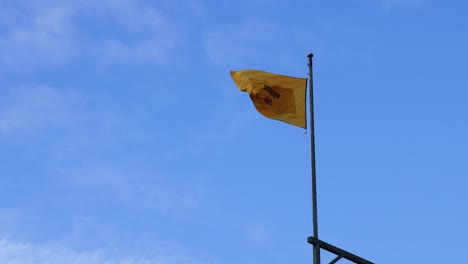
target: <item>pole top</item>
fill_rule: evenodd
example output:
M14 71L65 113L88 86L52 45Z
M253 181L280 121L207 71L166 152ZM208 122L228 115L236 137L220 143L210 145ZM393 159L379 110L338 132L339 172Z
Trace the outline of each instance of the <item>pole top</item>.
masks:
M310 58L314 57L313 56L312 52L311 54L310 52L307 57Z

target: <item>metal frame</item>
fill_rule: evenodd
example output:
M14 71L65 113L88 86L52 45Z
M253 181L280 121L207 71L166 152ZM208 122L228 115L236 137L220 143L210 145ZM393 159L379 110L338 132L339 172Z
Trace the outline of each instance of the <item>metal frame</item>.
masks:
M346 259L353 262L357 264L374 264L373 262L369 261L351 253L323 241L311 236L310 238L309 236L307 242L314 245L314 246L318 246L323 249L328 251L329 252L334 254L337 255L337 259L336 257L330 264L334 264L342 258Z

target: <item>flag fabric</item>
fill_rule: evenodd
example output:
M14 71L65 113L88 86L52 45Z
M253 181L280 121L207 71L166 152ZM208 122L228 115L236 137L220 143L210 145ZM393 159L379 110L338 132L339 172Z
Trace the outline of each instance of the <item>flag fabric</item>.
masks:
M248 93L257 111L266 117L285 122L298 127L306 128L306 93L307 79L293 77L256 70L249 70L230 71L232 79L240 90Z

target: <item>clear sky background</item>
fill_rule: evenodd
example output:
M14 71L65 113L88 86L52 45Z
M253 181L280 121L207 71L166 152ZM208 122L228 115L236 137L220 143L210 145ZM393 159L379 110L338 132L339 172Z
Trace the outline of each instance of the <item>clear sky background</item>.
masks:
M246 93L239 92L230 77L229 70L251 68L307 78L307 53L314 52L314 70L319 218L320 238L376 263L467 263L468 211L468 33L467 1L403 0L291 1L104 0L100 1L0 0L0 263L211 264L312 263L312 248L305 240L312 234L309 141L305 130L265 118L256 111ZM322 261L327 264L334 256L323 252Z

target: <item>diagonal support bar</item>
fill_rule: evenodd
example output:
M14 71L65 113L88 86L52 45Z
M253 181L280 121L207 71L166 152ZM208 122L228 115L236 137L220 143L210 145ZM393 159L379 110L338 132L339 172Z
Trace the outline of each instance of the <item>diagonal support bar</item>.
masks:
M308 238L308 243L312 244L313 245L319 245L320 247L321 248L338 256L332 263L336 263L339 259L343 258L353 262L357 264L376 264L353 254L337 247L327 243L312 236Z
M338 262L342 257L343 259L343 256L341 255L339 255L328 264L334 264Z

